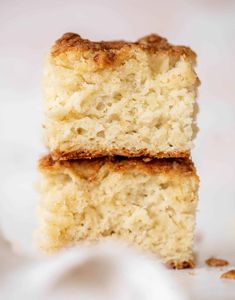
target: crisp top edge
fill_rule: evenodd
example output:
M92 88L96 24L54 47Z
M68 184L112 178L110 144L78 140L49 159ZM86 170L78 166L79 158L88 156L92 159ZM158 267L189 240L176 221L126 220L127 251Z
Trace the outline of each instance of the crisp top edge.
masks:
M103 41L97 42L84 39L79 35L75 33L65 33L61 38L56 41L51 50L51 55L56 56L60 54L72 51L85 52L90 51L98 54L103 53L111 58L121 51L127 52L131 49L141 49L141 50L153 53L158 52L166 52L170 55L184 55L192 60L196 60L196 54L189 47L181 46L176 46L172 45L164 38L156 34L151 34L147 36L143 37L139 39L135 42L123 41L124 40L116 41Z
M189 159L176 159L172 158L164 159L151 159L135 158L113 157L108 157L92 159L83 159L63 161L57 161L53 160L50 154L41 158L38 163L38 167L40 171L55 171L61 168L75 168L79 165L81 167L94 169L98 170L106 163L112 171L123 171L137 169L141 171L153 174L161 172L162 173L168 173L169 171L173 171L177 173L182 173L191 175L196 176L196 171L193 162Z

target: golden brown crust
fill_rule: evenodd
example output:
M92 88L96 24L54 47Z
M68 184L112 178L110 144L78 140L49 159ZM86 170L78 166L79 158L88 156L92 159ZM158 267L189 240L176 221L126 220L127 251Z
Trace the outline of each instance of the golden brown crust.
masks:
M233 270L230 270L224 273L219 277L222 279L231 279L235 280L235 269L231 269Z
M209 266L214 267L221 267L225 266L229 264L228 261L224 260L225 259L220 259L212 257L208 259L204 262Z
M38 161L38 165L39 169L44 169L52 167L55 165L55 162L50 154L44 156Z
M191 269L195 267L195 262L191 259L187 261L172 261L167 264L169 268L176 269L182 269L191 268Z
M195 168L193 162L189 159L180 159L182 158L175 159L171 158L165 159L152 159L146 162L143 158L135 158L115 157L111 157L97 158L89 160L85 159L74 160L60 161L54 161L50 154L43 157L39 160L38 166L40 170L45 170L47 171L60 169L62 167L66 168L73 169L77 172L77 168L79 165L80 169L94 171L94 177L100 168L105 164L113 171L119 172L123 172L127 170L131 170L136 169L149 174L163 173L167 173L173 170L175 174L176 173L193 176L199 181L199 178L197 177Z
M135 42L119 41L103 41L97 42L91 41L87 39L83 39L80 35L73 33L65 33L61 38L57 40L52 48L51 53L52 56L55 56L72 51L85 53L89 51L94 54L93 60L97 63L103 65L109 65L113 64L118 56L125 57L128 52L132 49L141 49L141 50L153 53L161 52L162 53L166 53L170 55L178 57L182 55L189 58L190 60L195 61L196 55L189 47L179 46L175 46L168 43L167 39L163 38L158 35L154 34L149 35L140 39Z
M62 151L53 151L51 154L54 160L61 160L84 159L89 159L108 156L124 156L130 158L138 157L153 158L189 158L190 156L190 151L180 151L158 152L153 152L146 149L136 150L131 150L123 148L118 149L112 148L111 149L89 150L83 149L75 151L68 152Z

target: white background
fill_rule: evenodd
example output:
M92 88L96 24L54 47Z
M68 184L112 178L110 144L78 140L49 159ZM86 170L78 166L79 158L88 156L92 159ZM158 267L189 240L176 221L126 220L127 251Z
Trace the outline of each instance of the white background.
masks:
M31 251L32 233L36 223L35 211L37 196L33 189L33 184L36 180L36 161L45 150L41 142L42 90L41 83L43 59L51 44L65 32L76 32L86 38L97 40L118 39L135 40L149 33L157 33L168 38L172 43L188 45L198 54L198 64L197 71L202 83L199 93L198 100L200 111L198 118L200 130L196 140L193 155L201 180L200 197L197 219L197 240L196 249L199 256L199 263L194 276L185 279L185 272L177 272L176 276L189 291L195 299L235 299L235 283L221 283L219 276L221 272L205 270L203 261L213 254L229 260L235 265L235 61L235 1L191 0L169 1L156 1L152 0L138 1L131 0L115 1L102 0L96 1L26 1L0 0L0 148L0 202L1 206L0 219L3 232L16 248L27 252Z

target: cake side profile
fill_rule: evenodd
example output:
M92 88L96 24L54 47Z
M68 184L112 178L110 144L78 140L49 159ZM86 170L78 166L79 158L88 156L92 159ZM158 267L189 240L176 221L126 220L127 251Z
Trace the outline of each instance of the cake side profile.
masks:
M39 240L39 247L46 252L53 252L65 247L71 246L78 243L89 243L109 238L119 239L138 248L160 256L164 262L175 268L193 267L194 263L192 250L199 179L196 174L193 164L190 160L174 159L151 160L147 162L141 159L107 158L89 160L55 161L49 155L40 160L39 165L41 176L39 190L41 199L39 212L41 224L38 234Z
M196 55L190 48L181 46L174 46L168 43L167 40L156 35L151 35L132 43L123 41L105 42L94 42L83 39L78 35L73 33L68 33L56 42L47 58L44 70L44 86L45 94L44 109L45 113L44 126L44 140L54 159L65 159L88 158L119 155L130 157L146 156L162 158L167 157L190 157L193 136L195 132L196 96L199 81L194 70Z

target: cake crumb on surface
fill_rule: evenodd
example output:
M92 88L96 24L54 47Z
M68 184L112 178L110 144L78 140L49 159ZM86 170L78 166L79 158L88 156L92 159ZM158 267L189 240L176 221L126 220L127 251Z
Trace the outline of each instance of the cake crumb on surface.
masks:
M222 279L231 279L235 280L235 269L231 269L233 270L230 270L224 273L219 277Z
M219 267L226 266L230 263L226 260L212 257L208 259L205 262L208 266L213 267Z
M187 273L189 274L187 275L194 276L196 275L196 273L191 271Z

